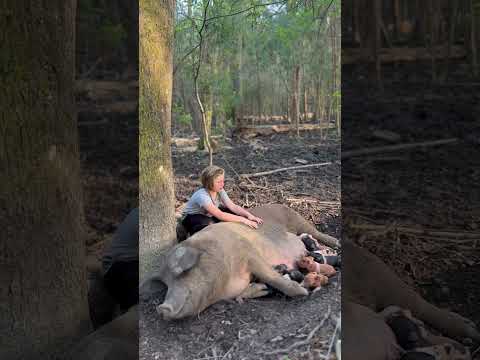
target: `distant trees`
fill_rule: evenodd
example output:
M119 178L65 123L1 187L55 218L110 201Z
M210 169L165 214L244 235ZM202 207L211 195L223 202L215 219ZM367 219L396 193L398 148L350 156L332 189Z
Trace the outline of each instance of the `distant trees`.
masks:
M174 119L191 120L193 129L201 129L198 106L190 101L194 96L193 78L200 48L198 31L206 19L202 37L203 43L201 61L202 68L198 81L200 98L204 106L208 131L214 123L218 132L234 125L236 120L245 115L288 115L291 121L306 119L305 113L310 110L316 114L317 121L328 116L337 118L339 103L335 94L339 93L340 44L339 37L340 5L339 0L325 0L310 2L287 0L268 5L267 1L252 2L244 0L235 1L227 0L210 2L206 0L198 2L178 1L177 8L175 66ZM333 67L337 67L335 80ZM174 121L177 128L180 122ZM331 41L332 35L337 41Z
M342 3L344 14L342 24L342 38L344 51L342 58L343 63L367 62L371 64L371 69L376 73L377 83L382 86L381 63L397 63L403 61L426 61L430 63L432 81L446 81L449 74L451 58L462 58L467 54L471 62L473 73L478 76L478 61L480 4L479 0L427 0L423 1L391 0L387 1L347 0ZM365 18L360 15L362 11L373 15ZM415 48L412 52L408 49Z

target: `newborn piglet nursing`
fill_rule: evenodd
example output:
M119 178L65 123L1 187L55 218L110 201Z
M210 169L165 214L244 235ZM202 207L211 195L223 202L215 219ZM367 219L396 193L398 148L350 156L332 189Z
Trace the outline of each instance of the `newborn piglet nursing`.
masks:
M308 234L302 234L300 237L308 252L308 255L312 257L315 261L321 264L327 264L336 267L340 267L340 258L335 250L323 245L320 245L316 239L312 235Z
M284 277L299 283L308 290L314 290L328 284L328 278L336 274L336 269L332 266L339 266L340 262L336 252L327 246L319 245L316 239L308 234L302 234L300 237L307 251L308 252L295 263L297 269L291 269L285 264L281 264L274 266L274 270Z
M301 272L297 270L292 269L288 269L288 266L284 264L280 264L273 267L275 271L284 276L288 276L288 279L292 280L298 283L301 283L304 279L304 274Z
M321 250L321 248L317 241L309 234L302 234L300 237L300 238L304 244L307 250L307 251L311 252Z
M321 264L316 262L313 257L309 256L305 256L298 260L297 265L300 270L306 273L314 272L330 277L336 274L336 271L333 266L326 264Z
M309 273L304 277L303 286L308 289L312 290L320 287L324 285L328 284L328 278L325 276L321 274L314 272L310 272L312 273Z

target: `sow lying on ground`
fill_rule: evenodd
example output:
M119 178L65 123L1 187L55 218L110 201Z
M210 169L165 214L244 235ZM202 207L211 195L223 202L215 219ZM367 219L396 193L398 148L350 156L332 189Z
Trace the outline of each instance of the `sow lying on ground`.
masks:
M164 302L156 309L166 319L177 319L198 314L209 306L221 300L236 298L248 298L262 296L267 294L265 283L290 296L304 296L308 294L307 290L296 282L283 277L272 268L283 263L291 269L296 267L296 261L306 254L307 250L298 235L308 233L325 245L338 248L339 244L335 238L318 232L315 227L290 208L280 205L267 205L250 210L253 214L264 219L264 224L258 229L252 229L242 224L224 222L211 225L169 250L160 260L160 267L146 282L160 280L168 286L168 291ZM251 284L252 275L263 284ZM148 288L145 284L142 288Z

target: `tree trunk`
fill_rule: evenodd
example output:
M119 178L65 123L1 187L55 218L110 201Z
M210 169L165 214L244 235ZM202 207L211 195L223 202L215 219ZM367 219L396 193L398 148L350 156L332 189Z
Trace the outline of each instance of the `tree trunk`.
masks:
M140 85L140 107L139 111L140 123L139 155L140 187L139 199L140 205L140 237L139 241L140 269L140 280L154 267L155 259L160 252L176 241L176 223L174 211L174 199L173 176L170 145L171 139L171 119L173 35L175 0L168 0L159 2L154 0L141 0L139 21L140 59L139 79Z
M259 117L263 115L264 111L262 98L263 98L262 86L260 76L261 71L260 68L260 57L258 53L258 47L255 47L255 53L256 81L257 82L256 87L256 92L257 110L257 114Z
M238 49L237 54L236 62L237 68L234 74L233 87L235 95L235 103L233 112L234 116L233 120L236 126L237 125L236 120L242 117L242 113L243 89L242 82L243 60L243 40L242 29L239 29L238 33L237 44Z
M383 92L383 79L382 72L381 59L379 53L382 46L381 28L382 16L382 0L374 0L375 15L374 17L375 33L374 48L375 58L376 80L378 88Z
M2 111L0 126L0 168L2 183L0 214L2 233L0 256L2 283L0 287L1 359L57 359L66 349L66 345L77 340L91 329L87 298L87 281L85 267L85 241L82 224L83 218L77 126L74 103L75 53L75 22L76 2L72 0L61 1L29 2L8 1L0 20L3 36L0 64L3 85L0 90L0 107Z
M472 63L473 73L476 78L479 75L478 58L479 28L480 18L480 1L476 0L470 0L471 25L471 33L470 35L471 47Z
M202 38L198 58L199 64L197 65L197 69L194 78L195 95L197 99L198 107L200 108L201 116L201 122L203 130L200 135L200 140L197 147L201 150L207 149L210 155L211 151L210 147L211 141L210 141L212 125L213 101L212 86L208 83L204 85L203 84L202 93L203 102L201 100L198 88L199 88L199 73L202 61L205 53L205 67L211 64L211 58L208 45L207 38Z
M402 20L400 4L400 0L394 0L394 14L395 28L395 32L396 40L398 41L401 37L401 32L402 34L401 28Z
M203 129L202 120L202 116L196 100L195 94L192 93L191 97L189 97L188 101L188 105L189 111L192 117L192 123L194 131L200 136L201 136Z
M304 90L303 99L304 100L303 105L304 114L303 121L306 122L307 122L308 118L308 84L306 80L305 71L304 69L303 74L303 86Z
M293 72L292 84L291 111L290 110L291 116L291 120L293 124L295 124L297 131L297 136L299 136L299 119L300 107L299 103L300 85L300 65L295 65Z

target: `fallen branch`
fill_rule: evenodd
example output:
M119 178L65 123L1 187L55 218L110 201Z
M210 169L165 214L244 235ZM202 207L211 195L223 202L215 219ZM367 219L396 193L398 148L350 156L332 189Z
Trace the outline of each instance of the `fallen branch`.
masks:
M329 206L338 207L341 205L340 202L332 201L320 201L315 199L301 198L294 198L288 197L284 199L291 202L299 202L314 203L325 206Z
M393 231L411 234L428 236L437 237L445 237L457 239L480 239L480 233L465 232L457 231L441 231L425 229L403 226L383 225L363 224L350 224L349 227L362 230L378 232L384 233L385 232L391 232Z
M269 171L262 172L250 174L241 174L240 176L245 178L262 176L290 170L304 169L305 168L316 167L325 166L333 164L333 162L327 162L323 163L311 164L308 165L296 166L284 168L277 169Z
M262 354L269 355L288 353L299 346L308 345L315 333L323 326L325 322L330 316L331 310L330 306L328 306L328 309L326 313L321 321L309 334L305 340L299 341L292 344L289 347L272 351L267 352L265 351L261 352Z
M455 143L459 140L456 138L450 138L448 139L437 140L431 141L414 143L386 146L369 148L342 152L341 159L343 159L360 156L380 153L401 150L406 150L421 147L425 147L443 145Z
M325 359L330 360L330 356L332 352L333 351L335 351L337 358L340 358L340 354L338 353L338 349L334 349L335 344L334 343L337 337L337 332L340 332L340 323L341 325L340 319L336 319L336 326L333 334L331 338L327 354L326 353Z
M410 48L405 47L381 48L378 55L382 63L404 62L420 60L431 60L433 54L434 58L439 59L447 58L447 47L443 45L433 47L430 51L424 47ZM369 62L373 61L367 48L344 48L342 51L341 58L342 64L353 64L361 62ZM451 51L450 58L462 58L466 56L466 49L462 46L452 46Z

